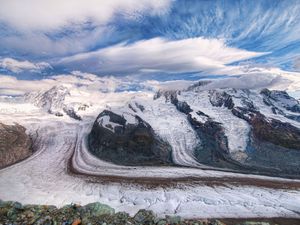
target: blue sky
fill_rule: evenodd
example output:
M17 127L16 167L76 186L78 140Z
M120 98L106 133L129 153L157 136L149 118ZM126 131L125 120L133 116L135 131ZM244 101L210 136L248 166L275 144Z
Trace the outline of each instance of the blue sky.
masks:
M0 73L17 77L19 79L41 79L58 74L67 74L73 71L79 71L103 76L110 75L118 77L130 77L143 80L152 79L160 81L177 80L197 80L203 78L223 79L228 76L239 76L254 70L264 71L273 68L289 72L300 72L300 0L261 0L251 1L225 0L221 1L205 0L83 0L0 0Z

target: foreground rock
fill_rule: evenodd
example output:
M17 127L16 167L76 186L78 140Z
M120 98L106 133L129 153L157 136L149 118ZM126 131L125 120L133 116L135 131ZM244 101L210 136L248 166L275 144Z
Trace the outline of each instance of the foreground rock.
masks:
M298 219L279 218L259 219L198 219L188 220L183 219L178 216L167 216L164 218L158 218L152 211L144 210L139 210L132 218L128 213L120 212L116 213L112 207L99 203L93 203L83 206L71 204L72 205L67 205L61 208L56 208L55 206L43 205L23 205L17 202L5 202L0 200L0 224L11 224L44 225L109 225L127 225L131 224L138 225L213 225L270 225L281 224L292 225L299 224L300 220Z
M24 159L28 157L32 154L31 143L32 145L31 140L29 136L25 133L25 128L19 125L7 125L0 123L0 169Z

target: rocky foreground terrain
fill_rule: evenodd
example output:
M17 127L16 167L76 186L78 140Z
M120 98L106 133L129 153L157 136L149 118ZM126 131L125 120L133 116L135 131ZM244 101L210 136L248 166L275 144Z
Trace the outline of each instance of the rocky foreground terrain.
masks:
M32 145L31 140L29 136L25 133L25 128L20 125L16 124L17 125L7 125L0 123L0 169L24 159L28 157L32 154L31 143Z
M271 218L267 219L201 219L185 220L178 216L167 216L164 218L158 218L151 210L141 210L131 217L128 213L122 212L115 212L115 210L107 205L99 203L92 203L82 206L74 204L66 205L60 208L49 205L23 205L18 202L5 202L0 200L0 225L4 224L51 225L101 225L151 225L276 225L294 225L299 224L300 220L298 219Z

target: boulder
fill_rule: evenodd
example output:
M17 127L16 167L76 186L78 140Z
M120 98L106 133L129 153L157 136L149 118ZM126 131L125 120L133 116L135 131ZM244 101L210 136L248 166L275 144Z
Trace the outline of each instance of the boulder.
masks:
M81 214L87 214L87 213L96 217L98 217L104 215L113 215L115 212L115 210L107 205L99 203L100 202L94 202L96 203L91 203L84 206L79 209L79 212L81 212Z
M146 210L142 209L143 210L140 210L135 214L134 219L138 224L151 225L155 224L154 219L155 221L155 216L153 212L151 211Z

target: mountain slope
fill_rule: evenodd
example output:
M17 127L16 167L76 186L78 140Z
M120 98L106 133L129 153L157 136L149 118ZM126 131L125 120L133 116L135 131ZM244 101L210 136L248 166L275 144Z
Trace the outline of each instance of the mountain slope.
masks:
M75 108L71 106L66 104L65 101L66 97L70 95L70 91L64 86L55 86L45 91L36 92L32 92L25 95L25 101L33 103L36 106L42 109L51 114L53 114L57 116L62 116L66 115L72 118L77 120L81 120L81 116L77 115ZM86 106L82 105L81 107L82 109Z
M159 91L152 99L140 97L134 98L127 103L123 107L113 108L109 111L125 119L139 117L149 124L158 136L172 147L172 159L175 164L184 166L199 167L211 166L217 168L230 169L248 172L290 176L300 176L300 119L299 102L291 97L285 91L272 91L265 89L261 90L227 89L203 90L202 84L198 84L183 91ZM109 116L106 121L110 128L100 125L96 121L89 137L93 136L93 130L100 126L104 129L110 130L112 134L116 131Z

